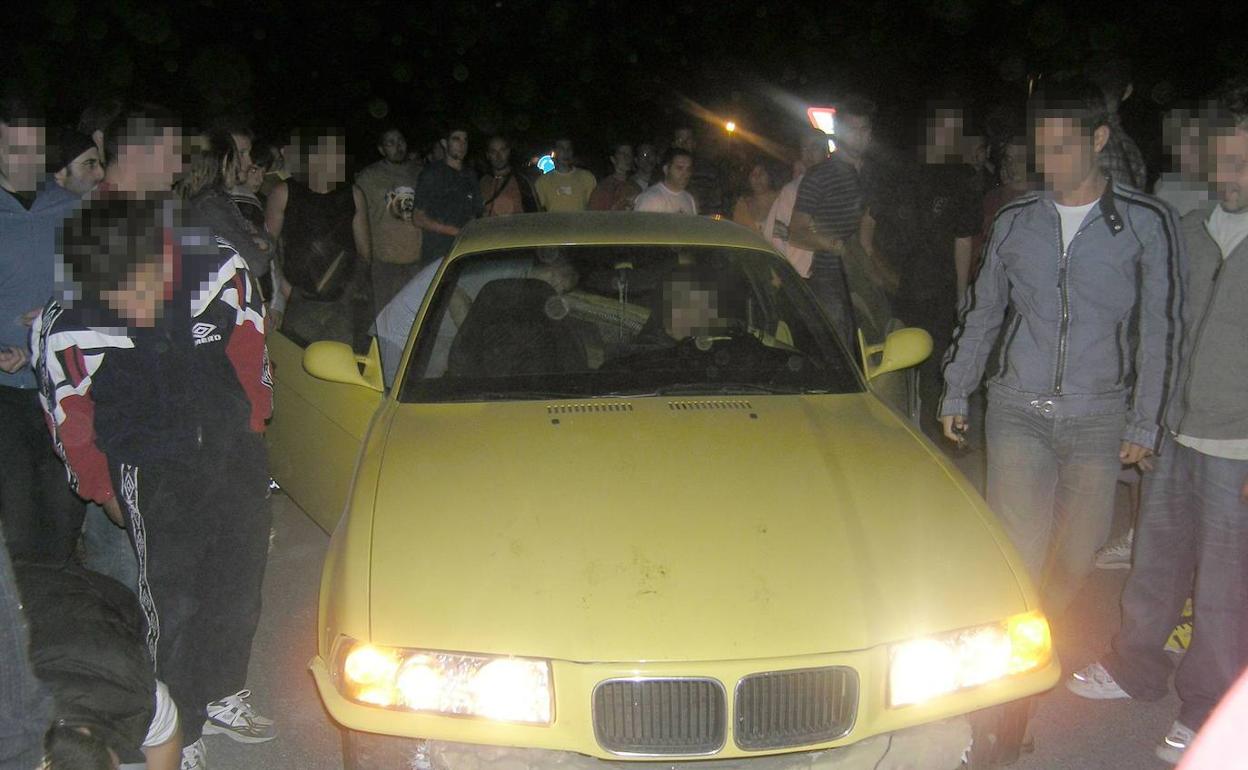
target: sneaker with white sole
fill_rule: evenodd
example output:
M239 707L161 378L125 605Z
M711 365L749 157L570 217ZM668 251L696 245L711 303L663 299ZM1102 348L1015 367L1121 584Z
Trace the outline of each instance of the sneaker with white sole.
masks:
M246 699L251 695L251 690L243 690L207 705L207 719L203 726L203 734L207 735L220 734L242 743L260 743L275 739L276 733L273 720L260 716Z
M1119 569L1130 569L1132 562L1132 551L1134 530L1133 528L1104 546L1096 553L1095 568L1108 570Z
M206 753L206 749L202 737L191 744L182 749L182 755L180 765L180 770L207 770Z
M1181 759L1187 748L1195 739L1196 732L1176 720L1172 725L1169 732L1162 741L1154 750L1158 758L1170 764L1177 764Z
M1075 694L1085 698L1101 700L1120 699L1126 699L1132 697L1121 688L1106 669L1098 662L1094 662L1083 669L1074 673L1066 682L1067 689Z

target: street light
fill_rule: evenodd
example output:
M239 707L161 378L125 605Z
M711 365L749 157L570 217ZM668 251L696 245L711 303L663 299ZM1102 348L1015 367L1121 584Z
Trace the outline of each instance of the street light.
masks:
M731 135L735 132L737 127L735 121L730 120L725 123L725 128L729 135Z

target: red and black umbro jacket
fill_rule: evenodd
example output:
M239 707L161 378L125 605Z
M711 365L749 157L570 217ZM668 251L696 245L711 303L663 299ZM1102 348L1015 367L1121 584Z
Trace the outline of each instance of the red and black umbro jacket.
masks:
M262 433L272 410L272 381L264 334L265 312L256 281L234 247L205 230L171 227L165 231L165 258L172 263L174 279L167 290L162 315L153 328L129 328L112 310L80 301L50 301L32 328L33 365L39 380L40 397L57 451L67 465L71 485L81 497L102 503L115 496L110 469L122 463L143 467L205 461L199 451L206 445L225 448L242 433Z

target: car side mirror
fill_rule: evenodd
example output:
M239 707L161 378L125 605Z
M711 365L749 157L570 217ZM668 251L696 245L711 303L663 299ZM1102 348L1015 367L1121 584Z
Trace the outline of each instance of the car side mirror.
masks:
M334 341L318 341L309 345L303 354L303 365L308 374L318 379L337 383L360 386L379 392L384 391L375 340L366 356L356 355L349 345Z
M923 329L911 327L901 329L889 334L883 343L869 346L862 344L867 379L872 380L883 374L916 366L924 361L931 355L933 344L930 334ZM880 355L879 363L871 363L876 355Z

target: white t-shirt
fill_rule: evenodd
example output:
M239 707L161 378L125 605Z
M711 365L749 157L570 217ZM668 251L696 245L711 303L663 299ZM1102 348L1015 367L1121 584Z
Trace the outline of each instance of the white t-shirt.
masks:
M143 743L144 749L162 745L170 740L179 724L177 709L167 687L163 681L157 679L156 684L154 715Z
M1220 247L1223 260L1227 259L1248 234L1248 210L1235 213L1226 212L1220 203L1211 213L1207 222L1207 228L1210 234Z
M692 195L687 191L674 191L667 187L662 181L653 185L639 195L635 201L634 210L644 212L671 213L697 215L696 203Z
M1063 251L1068 250L1071 242L1088 214L1099 201L1095 200L1087 204L1079 206L1066 206L1054 203L1061 219L1061 224L1063 244Z
M1234 250L1248 235L1248 212L1228 213L1219 204L1211 213L1206 225L1211 236L1219 245L1223 260L1227 259ZM1235 460L1248 460L1248 439L1207 439L1178 434L1176 441L1204 454L1216 457Z
M813 262L813 252L792 245L789 240L789 228L802 175L787 183L781 190L771 208L763 228L763 234L788 260L803 277L809 277Z

